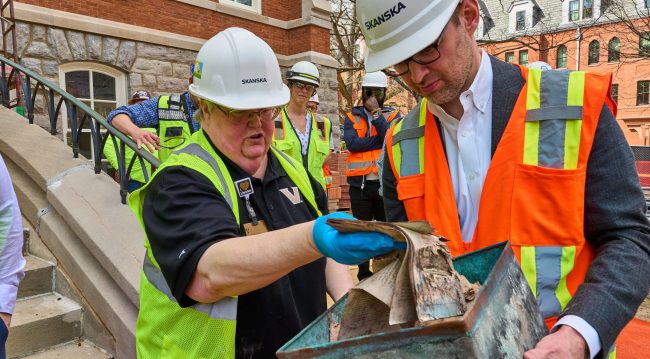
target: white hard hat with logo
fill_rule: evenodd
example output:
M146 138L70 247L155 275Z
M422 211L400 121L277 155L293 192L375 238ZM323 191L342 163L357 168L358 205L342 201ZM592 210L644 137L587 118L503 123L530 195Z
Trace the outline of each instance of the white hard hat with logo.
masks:
M199 51L194 67L193 82L189 87L189 92L198 97L232 109L243 110L283 106L290 101L290 92L287 86L282 82L281 73L277 59L270 46L263 40L248 30L233 27L222 31L204 43Z
M380 71L372 72L365 74L362 80L362 87L370 87L383 88L387 88L387 77L384 73Z
M368 48L365 63L366 71L372 72L384 69L400 62L412 56L434 42L440 35L453 14L460 0L433 0L429 1L417 0L356 0L356 16Z
M307 101L310 102L315 102L315 103L319 104L319 98L317 93L316 93Z
M312 84L319 86L320 80L320 76L319 72L317 68L313 63L306 61L300 61L293 65L290 70L286 72L287 80L299 81Z
M552 68L548 63L541 61L537 61L527 65L528 68L534 69L547 70L551 70Z

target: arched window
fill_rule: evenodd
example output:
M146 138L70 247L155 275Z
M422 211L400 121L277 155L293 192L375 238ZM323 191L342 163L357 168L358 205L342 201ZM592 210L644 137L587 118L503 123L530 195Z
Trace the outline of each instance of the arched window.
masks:
M588 58L588 63L589 65L594 64L598 64L599 62L599 50L600 46L598 41L597 40L593 40L589 45Z
M566 68L567 66L567 49L565 45L560 45L557 50L556 68Z
M618 62L620 58L620 40L615 37L610 40L610 41L608 45L608 62Z
M100 114L105 117L116 107L127 104L127 91L126 74L114 68L101 64L86 62L76 62L59 65L59 81L60 87L86 104ZM79 139L80 153L88 159L94 158L90 133L90 122L86 120ZM71 126L65 115L62 125L65 143L72 146ZM77 113L78 121L82 119L83 111Z

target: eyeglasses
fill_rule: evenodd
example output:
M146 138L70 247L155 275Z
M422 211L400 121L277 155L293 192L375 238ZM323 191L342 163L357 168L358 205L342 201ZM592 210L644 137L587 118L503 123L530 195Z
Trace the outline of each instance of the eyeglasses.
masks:
M384 96L385 94L385 89L365 89L364 88L363 93L366 98L369 98L373 96L377 98L380 98Z
M266 108L255 110L239 110L231 109L217 105L215 106L223 113L228 115L228 119L232 121L237 123L246 121L246 122L250 121L253 117L258 117L262 120L269 120L274 118L278 115L279 109L276 107Z
M304 83L300 82L292 82L289 84L293 87L298 88L296 89L301 90L305 89L309 92L313 92L316 88L316 86L314 85Z
M414 55L401 62L382 70L387 75L393 77L399 77L409 72L409 62L413 61L414 62L421 65L426 65L434 62L440 58L440 53L438 49L440 45L445 30L448 24L448 22L443 29L439 37L432 43Z

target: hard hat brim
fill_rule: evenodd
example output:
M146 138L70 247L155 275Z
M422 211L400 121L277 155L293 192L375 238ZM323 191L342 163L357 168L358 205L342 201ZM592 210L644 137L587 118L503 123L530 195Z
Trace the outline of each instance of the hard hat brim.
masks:
M426 24L421 26L419 30L415 31L408 37L398 40L396 38L395 43L380 50L371 50L372 46L371 42L389 42L389 39L374 39L368 42L368 52L365 58L365 68L367 72L379 71L385 69L409 58L433 43L438 39L446 25L450 20L457 6L448 6L439 16L440 21L430 21ZM421 25L417 23L409 24L414 27ZM455 0L456 4L461 0ZM401 31L408 31L406 28Z
M259 91L242 96L235 94L224 96L217 96L205 94L201 92L197 85L191 84L189 87L189 92L193 95L225 107L236 110L248 110L264 108L279 107L286 105L290 99L290 89L283 83L280 93L271 94L270 91Z

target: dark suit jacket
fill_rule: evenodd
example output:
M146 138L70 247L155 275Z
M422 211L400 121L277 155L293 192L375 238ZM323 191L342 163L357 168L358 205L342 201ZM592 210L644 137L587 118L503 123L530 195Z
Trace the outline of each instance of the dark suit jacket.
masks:
M562 315L577 315L589 323L599 334L603 350L598 356L604 358L620 332L634 314L650 288L650 227L645 215L646 205L639 183L631 150L610 110L604 106L601 114L587 168L584 227L587 240L595 247L597 254L589 269L584 284L580 286ZM494 78L492 112L492 151L493 155L509 119L520 91L525 82L517 67L491 57ZM383 175L384 201L388 221L402 221L407 219L403 205L397 198L395 177L385 157Z

